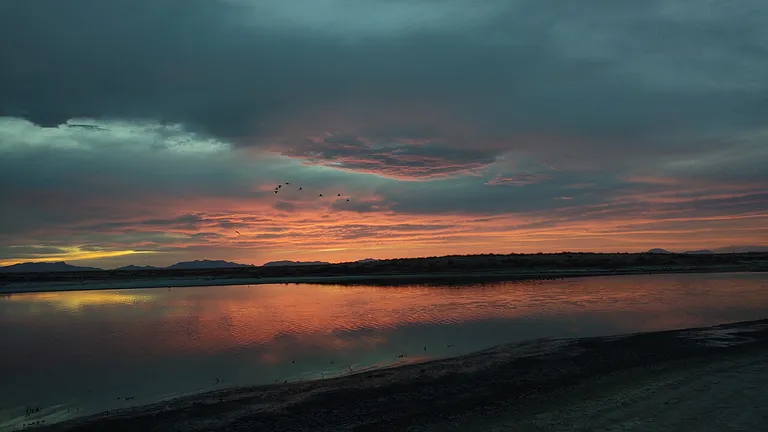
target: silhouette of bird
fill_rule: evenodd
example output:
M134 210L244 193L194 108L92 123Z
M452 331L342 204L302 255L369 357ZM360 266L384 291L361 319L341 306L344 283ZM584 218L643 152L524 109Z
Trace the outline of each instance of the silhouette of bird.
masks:
M241 235L241 233L237 230L234 231L239 235Z
M276 190L273 192L276 194L279 192Z
M323 197L323 195L321 194L319 194L319 197Z
M285 182L285 185L290 185L290 182Z
M278 188L281 188L282 186L283 185L278 185Z
M340 197L341 197L341 193L338 193L337 196Z
M351 200L347 199L346 198L346 202L349 202Z
M302 187L299 187L298 190L303 190Z

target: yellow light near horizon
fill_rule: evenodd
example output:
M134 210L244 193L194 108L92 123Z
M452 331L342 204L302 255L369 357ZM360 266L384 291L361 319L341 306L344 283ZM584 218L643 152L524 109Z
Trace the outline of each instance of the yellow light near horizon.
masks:
M40 255L23 258L13 258L0 260L0 266L7 266L26 262L35 261L51 262L66 261L90 260L117 257L135 254L155 254L163 252L149 251L137 251L133 250L111 251L83 251L76 247L63 247L66 253L53 255Z

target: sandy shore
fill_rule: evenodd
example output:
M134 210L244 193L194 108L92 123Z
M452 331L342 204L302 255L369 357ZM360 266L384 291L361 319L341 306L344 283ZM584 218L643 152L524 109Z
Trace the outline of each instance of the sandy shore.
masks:
M145 278L86 280L80 283L74 282L17 282L0 285L0 294L11 294L35 292L76 291L150 288L168 288L181 287L301 283L349 285L361 284L374 285L391 285L441 283L467 283L539 279L550 279L595 276L612 276L642 274L716 273L753 272L768 271L768 268L749 266L701 266L697 267L647 267L616 270L606 269L515 271L489 271L404 274L380 274L337 276L298 276L246 278L191 277Z
M371 431L579 431L606 430L665 431L703 431L768 430L768 319L713 327L602 338L538 340L502 346L466 356L355 374L327 380L224 390L131 409L91 416L39 429L54 431Z

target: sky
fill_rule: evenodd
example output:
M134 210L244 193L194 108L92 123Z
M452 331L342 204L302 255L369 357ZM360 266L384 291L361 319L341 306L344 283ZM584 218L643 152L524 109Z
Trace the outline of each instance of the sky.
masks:
M294 0L277 2L269 0L0 0L0 265L31 261L57 261L110 268L125 265L165 265L192 259L220 259L255 264L284 259L329 261L477 253L680 250L768 244L768 25L768 3L755 1L606 0Z

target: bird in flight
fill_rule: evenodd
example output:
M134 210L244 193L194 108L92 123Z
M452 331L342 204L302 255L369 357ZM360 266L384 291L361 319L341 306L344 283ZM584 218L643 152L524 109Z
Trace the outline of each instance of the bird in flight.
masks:
M337 196L340 197L341 197L341 193L338 193Z
M237 230L234 231L239 235L241 235L241 233Z
M319 194L319 197L323 197L323 195L321 194Z

